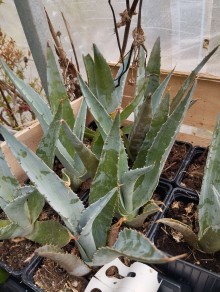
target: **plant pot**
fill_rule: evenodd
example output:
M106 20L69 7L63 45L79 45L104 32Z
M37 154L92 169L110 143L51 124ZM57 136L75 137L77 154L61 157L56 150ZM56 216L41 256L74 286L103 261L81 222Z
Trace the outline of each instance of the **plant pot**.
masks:
M154 268L180 282L189 285L193 292L215 292L220 291L220 274L215 273L208 270L204 268L189 262L185 260L177 260L175 261L160 265L153 265ZM191 192L184 190L180 188L175 188L171 195L170 200L167 205L160 217L161 218L166 217L170 206L176 200L183 202L186 202L198 204L198 196ZM165 232L170 232L163 224L159 223L160 224L155 224L153 229L151 232L151 236L150 238L159 249L161 248L160 242L165 241L166 245L170 247L171 252L168 254L175 255L179 244L176 243L175 247L167 240L165 238L161 239L160 235L161 227L167 231ZM202 254L206 259L207 263L209 261L207 254ZM188 254L192 254L192 250L190 253L188 248ZM186 247L188 245L185 243Z
M194 147L192 151L186 160L182 170L180 172L176 182L177 186L194 192L197 194L200 192L201 188L202 180L204 172L204 169L208 152L207 149L209 148L199 147Z
M160 207L162 211L165 207L170 198L173 188L171 184L167 182L161 180L158 185L154 193L153 198L155 198L154 194L155 195L156 194L157 200L161 201L162 203L160 206ZM155 224L156 220L160 217L161 213L159 212L155 213L146 218L146 222L149 222L147 227L146 236L149 237L151 236L151 232L154 228L153 227Z
M4 263L0 261L0 268L3 268L5 270L13 276L17 278L21 278L22 272L23 274L24 269L16 271L12 269L7 265Z
M7 244L7 240L4 241L5 244L6 242L6 246L2 246L2 253L4 249L7 252L2 254L4 259L6 259L6 263L2 258L0 262L0 267L7 271L11 275L16 278L21 279L21 275L31 262L32 261L25 263L24 261L29 258L37 247L37 245L32 246L32 242L28 241L21 241L22 245L19 245L19 241L18 243L14 242L12 246L11 243ZM21 260L23 252L24 250L25 252L25 256L23 259L23 263ZM7 259L11 256L11 260ZM17 266L17 269L12 267ZM20 253L18 256L18 252Z
M174 280L164 275L160 274L158 274L158 281L161 282L158 292L191 292L190 287L184 283L181 283ZM22 277L23 282L29 287L30 291L41 292L43 292L43 290L36 286L33 281L33 276L36 271L41 264L43 259L39 257L40 258L36 258L36 259L32 264L25 272Z
M35 258L32 262L24 272L22 275L22 280L32 291L41 292L42 292L42 290L34 284L33 279L33 275L36 270L40 265L43 259L40 257L35 257Z
M84 277L78 277L70 276L70 278L67 278L67 273L61 268L51 260L45 259L47 258L36 257L35 259L30 266L26 269L22 275L22 280L28 287L32 289L32 291L40 292L47 291L54 291L55 284L57 284L61 283L66 284L64 290L67 291L84 291L86 286L88 283L88 279ZM45 278L44 276L37 279L41 282L44 286L46 281L47 283L47 288L42 289L38 285L34 283L34 277L40 268L47 271L48 273ZM54 267L52 270L49 266L49 270L47 265L48 261L54 263ZM56 279L54 276L57 276L59 279L57 283L55 283ZM60 275L63 275L62 281L60 281ZM56 288L60 290L58 291L64 291L58 287ZM53 275L54 270L55 274ZM48 287L49 284L49 289Z
M166 162L160 178L164 181L171 183L174 187L176 185L176 181L180 172L181 172L185 164L185 160L186 162L192 150L192 145L189 143L181 141L175 141L174 145L173 146Z
M17 279L16 278L10 277L4 284L0 284L0 291L3 292L32 292L33 290Z

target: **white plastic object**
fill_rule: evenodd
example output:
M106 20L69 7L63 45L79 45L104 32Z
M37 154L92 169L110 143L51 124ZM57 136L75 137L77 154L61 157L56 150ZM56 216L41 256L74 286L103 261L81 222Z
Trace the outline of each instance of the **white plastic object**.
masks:
M103 292L146 292L154 292L158 291L160 284L158 280L158 273L153 269L147 265L137 262L133 263L130 267L125 266L119 259L116 259L111 262L103 266L95 275L90 281L85 291L86 292L98 291ZM117 267L119 276L122 276L122 279L119 279L113 276L111 277L106 275L106 271L112 266Z

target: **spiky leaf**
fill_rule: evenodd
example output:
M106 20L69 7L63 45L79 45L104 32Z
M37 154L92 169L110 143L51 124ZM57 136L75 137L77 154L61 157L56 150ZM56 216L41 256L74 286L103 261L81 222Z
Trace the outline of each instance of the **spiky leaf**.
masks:
M219 212L220 208L220 179L219 175L220 169L220 115L219 115L216 123L207 158L200 195L199 206L199 222L200 226L199 237L200 239L206 231L207 228L216 226L220 225L220 216Z
M121 195L124 207L125 207L125 212L129 213L134 211L133 201L134 187L136 182L139 177L145 174L153 168L153 165L149 166L147 166L143 168L139 168L132 170L127 171L121 178L120 182L121 186Z
M37 219L42 211L43 208L45 203L44 197L41 195L37 189L35 189L30 195L27 200L27 204L29 212L30 220L30 221L33 225L34 223Z
M48 105L45 101L40 95L35 92L33 88L20 79L13 73L2 59L0 59L0 63L8 76L18 91L24 99L29 105L37 118L39 121L45 132L46 129L47 131L48 126L52 120L52 114Z
M42 245L49 244L55 245L59 247L62 247L68 244L71 239L70 233L68 231L65 227L58 222L57 222L53 220L49 220L45 221L36 221L34 225L33 230L31 233L26 236L29 239Z
M70 254L65 253L61 250L55 246L44 246L39 248L35 251L35 252L40 256L48 258L56 262L57 263L71 275L73 275L79 277L83 276L89 273L91 270L87 265L83 263L81 259L72 253Z
M158 204L153 201L148 201L146 205L144 206L143 210L140 215L135 216L135 219L134 217L129 221L130 220L126 221L126 223L127 225L134 228L138 228L142 227L147 217L157 212L161 212L162 211Z
M118 106L120 106L122 101L124 90L126 85L126 81L129 70L129 66L132 55L132 49L131 52L125 58L116 75L114 83L115 87L113 92L112 95L112 99L115 100L115 104Z
M190 244L192 246L197 249L199 249L198 240L197 236L196 235L189 226L179 221L169 218L163 218L161 219L156 222L161 223L162 223L166 225L171 227L182 234L186 242Z
M158 108L158 109L154 115L151 123L150 128L142 144L135 161L133 165L133 168L143 167L145 164L146 157L150 148L151 147L154 140L160 130L162 126L166 121L168 117L169 113L169 105L170 97L168 93L167 93L160 104Z
M114 81L108 64L101 53L100 52L95 44L93 45L94 57L94 69L96 84L97 97L99 101L103 106L108 113L112 112L119 106L118 103L117 99L112 99L112 93L114 89Z
M48 85L50 105L52 113L53 115L57 112L59 104L60 104L61 100L63 104L63 119L66 120L70 128L73 129L73 127L75 119L71 105L62 79L58 68L56 63L52 49L49 46L47 49L47 73ZM60 140L70 155L73 156L74 152L71 147L69 143L68 139L66 139L65 134L62 128L61 127L60 136Z
M121 256L129 257L133 260L142 262L147 263L164 263L173 260L177 258L170 258L162 252L157 249L149 239L145 237L142 233L129 229L125 229L120 232L118 238L116 242L112 248L104 247L99 249L95 254L93 260L93 264L99 266L108 263L118 257Z
M193 70L184 83L180 89L177 94L174 98L171 105L171 112L175 109L178 103L179 103L186 91L194 81L196 77L199 72L203 67L216 51L218 49L219 45L218 45L205 57L204 58L197 67Z
M35 189L34 187L30 186L26 186L16 190L17 191L16 198L5 207L4 211L10 220L18 225L24 230L23 235L27 234L31 232L33 228L32 223L30 219L29 211L27 207L27 199L32 193Z
M71 143L81 160L84 165L84 166L87 171L89 177L94 177L99 161L98 160L91 150L87 147L86 147L84 143L78 139L76 135L72 132L64 120L63 122L63 127Z
M55 154L57 141L60 133L60 130L61 126L60 121L62 117L62 103L61 103L58 108L56 113L48 129L44 135L39 145L38 146L36 153L50 168L52 168L54 161Z
M142 87L143 82L146 78L145 66L146 58L146 53L143 47L141 46L139 51L138 62L137 74L136 81L135 95L136 97L139 93ZM143 99L145 92L144 93L142 97L142 100L139 101L143 101ZM145 90L146 92L146 87Z
M0 206L2 209L6 206L7 202L13 201L14 195L13 195L15 191L19 186L19 184L18 182L12 173L6 161L2 151L0 147L0 198L3 200L0 200Z
M80 75L78 75L79 84L86 101L88 108L96 122L103 139L105 139L111 128L112 124L112 120L103 106L95 96L85 83Z
M153 94L158 87L160 82L160 67L161 63L160 48L160 38L158 37L153 46L146 69L146 76L150 77L149 78L148 86L146 91L146 95L150 94L153 95Z
M156 113L159 106L161 104L163 95L166 88L168 84L173 73L174 69L166 76L166 77L162 83L157 88L152 96L152 108L153 116Z
M2 126L0 124L0 129L11 150L22 167L26 172L31 180L31 181L35 183L36 187L39 191L45 198L55 211L60 214L60 215L64 221L73 232L76 231L77 224L80 217L80 213L84 208L82 203L79 199L77 195L70 189L64 185L63 181L38 157L29 149L21 143Z
M98 159L100 159L101 153L103 148L104 142L104 141L99 131L97 130L95 134L95 136L93 140L92 139L91 148L92 152L95 154Z
M129 136L129 151L132 155L132 159L134 160L148 131L149 130L152 118L151 96L152 95L148 95L144 100L141 106L133 125L131 132Z
M91 55L87 54L89 55L83 56L83 60L85 65L88 81L89 87L92 93L96 96L97 96L96 80L95 76L94 67L94 62L91 56Z
M12 238L19 236L23 236L23 229L21 228L17 225L8 220L0 220L0 240L2 240Z
M57 112L59 105L62 100L63 104L63 118L67 121L69 126L72 128L74 124L75 119L74 117L72 108L70 104L69 100L63 81L56 63L52 49L49 46L47 49L47 77L48 83L49 97L51 110L54 115Z
M94 202L108 193L108 192L118 185L118 163L119 155L121 144L119 126L120 126L119 117L119 112L115 118L112 128L108 136L105 141L100 159L99 165L94 179L91 186L89 199L90 203ZM95 228L93 229L93 233L97 246L101 246L105 245L107 238L107 230L111 223L112 218L115 205L115 198L113 198L108 204L100 216L99 215L94 224L95 224Z
M154 164L154 168L146 174L141 182L139 180L134 196L134 200L133 204L138 208L142 206L151 198L154 190L155 190L159 180L159 177L162 171L163 167L172 147L181 124L189 106L194 89L193 85L191 89L172 114L167 120L161 127L149 150L145 161L145 165L149 165Z
M93 228L94 230L93 224L96 218L97 218L108 203L110 199L114 196L118 188L114 188L103 197L98 200L94 203L89 206L82 214L79 224L79 229L80 237L77 243L83 249L90 261L92 260L92 257L96 250L96 244L93 235Z
M141 101L143 101L144 94L145 94L148 82L148 79L144 79L143 83L141 84L140 88L135 97L122 111L120 116L121 120L121 123L129 117L136 108L137 108Z
M199 243L201 247L204 251L213 253L220 250L220 228L219 230L220 220L219 212L220 208L220 177L219 179L220 163L219 153L220 145L220 114L217 119L217 120L213 134L205 168L201 191L200 193L199 208L199 223L200 227L199 234Z
M86 98L83 98L78 112L76 122L75 120L73 131L76 136L82 141L84 136L85 130L86 121L87 111L87 105L85 99Z

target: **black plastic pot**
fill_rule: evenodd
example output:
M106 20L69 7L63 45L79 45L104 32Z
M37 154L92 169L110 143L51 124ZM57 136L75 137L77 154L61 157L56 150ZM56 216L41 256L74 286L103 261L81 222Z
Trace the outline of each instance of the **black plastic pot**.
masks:
M23 272L24 272L25 268L24 268L20 270L14 270L4 263L2 262L0 262L0 267L2 268L11 274L12 276L17 278L20 279Z
M175 172L174 174L173 172L173 177L170 179L165 177L163 173L161 175L160 180L163 181L170 183L175 187L176 185L176 181L178 178L179 174L182 170L183 169L186 162L187 161L190 154L193 148L192 144L188 143L189 142L179 141L175 141L175 144L180 145L185 145L186 147L186 153L182 160L181 164L180 165Z
M158 274L158 278L161 283L160 287L158 290L158 292L191 292L191 290L189 286L184 283L181 283L174 280L161 274ZM35 262L33 262L31 266L26 271L23 275L22 278L24 283L29 287L30 291L41 292L43 292L43 290L39 288L35 285L33 283L33 275L42 262L42 258L38 258ZM21 292L23 292L22 289Z
M162 201L162 203L160 206L160 207L163 211L168 201L169 203L171 193L172 193L173 188L171 184L167 182L163 181L160 181L154 193L155 193L159 194L160 198L160 201ZM155 224L156 220L160 217L161 213L159 212L158 212L151 216L153 216L153 217L149 226L149 229L147 233L146 234L147 237L150 237L151 235L152 230L154 229L153 227Z
M22 275L22 281L31 289L33 289L30 291L43 292L42 290L35 285L33 281L33 277L34 273L40 265L43 259L44 258L39 257L35 257L35 258L32 262L24 272Z
M183 260L177 260L174 262L170 262L165 264L159 265L153 265L154 268L177 281L180 283L183 283L190 286L192 292L220 292L220 275L215 273ZM166 214L170 205L174 200L174 199L189 200L194 202L198 202L198 196L193 193L189 191L186 191L180 188L177 188L172 191L171 198L163 212L160 217L161 218L166 217ZM151 234L150 238L156 245L156 239L158 238L158 234L162 224L156 224L150 234Z
M160 274L158 274L158 279L163 281L161 283L161 284L158 290L158 292L191 292L191 290L189 286L184 283L182 283L175 281L172 279Z
M3 292L32 292L33 290L17 279L13 277L10 277L5 283L0 285L0 291Z
M177 187L179 187L183 188L187 190L195 193L198 194L198 190L197 192L196 190L185 186L183 182L183 181L188 169L192 163L204 153L207 149L208 148L200 147L194 147L191 152L190 154L185 161L182 169L179 173L178 177L177 178L176 183Z

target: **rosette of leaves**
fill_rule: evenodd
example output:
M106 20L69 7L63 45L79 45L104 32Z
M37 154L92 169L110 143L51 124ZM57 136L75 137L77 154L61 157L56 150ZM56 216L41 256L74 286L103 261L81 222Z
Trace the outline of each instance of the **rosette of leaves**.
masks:
M195 234L192 229L191 226L170 218L164 218L157 221L169 226L173 228L179 232L183 235L185 241L195 248L203 252L210 253L214 253L220 250L220 180L219 176L220 168L220 114L217 120L210 145L203 178L201 190L199 197L198 213L199 233Z
M120 185L120 192L117 206L117 210L120 215L126 218L126 223L131 226L137 227L141 226L148 215L160 209L157 204L151 200L153 193L156 188L165 162L168 156L187 110L191 102L191 99L195 86L194 82L197 74L217 49L217 47L208 55L201 62L192 72L186 80L171 102L169 93L164 93L172 74L172 71L161 84L160 81L160 40L157 39L151 53L147 66L145 66L145 59L144 50L141 50L137 72L136 87L134 99L128 106L121 110L119 126L121 130L120 140L112 143L117 143L121 145L117 155L109 157L109 163L112 162L112 167L98 165L97 172L93 180L90 192L89 201L93 202L102 197L102 192L99 191L101 187L107 189L116 178L115 177L117 172L117 180ZM103 161L103 142L113 123L112 118L120 105L121 105L123 85L127 77L123 75L120 81L120 86L115 88L113 79L108 66L101 54L100 54L94 46L94 61L91 56L84 57L87 70L89 85L87 85L79 75L79 81L83 95L90 111L97 125L96 135L91 148L100 162ZM130 127L123 128L123 123L132 113L134 117L134 121ZM109 108L107 99L109 98L109 91L112 92L111 97L113 101L118 100L114 107ZM105 82L100 82L100 79L105 77ZM103 218L99 218L100 226L101 226ZM97 64L102 64L100 71ZM127 58L124 65L126 66ZM110 169L114 169L111 173ZM113 91L109 88L114 88Z
M144 50L141 50L137 74L135 95L133 101L124 109L120 112L119 123L120 129L124 121L133 113L134 121L130 128L126 128L127 132L122 128L126 135L120 135L120 139L111 143L120 146L117 151L107 156L104 142L113 124L113 118L121 105L127 72L121 76L122 71L128 66L130 56L125 59L116 77L117 82L114 82L109 66L96 46L94 44L94 59L89 55L84 57L88 78L88 86L79 75L79 83L84 97L77 118L75 119L51 50L48 48L48 77L50 97L50 106L37 94L14 75L2 61L2 64L9 76L25 99L32 108L39 120L43 128L46 132L62 98L63 102L63 118L66 122L62 125L57 144L56 154L65 167L64 172L71 181L74 191L80 183L88 178L92 178L93 182L90 191L90 203L95 202L118 184L121 184L118 205L119 216L126 216L127 223L134 226L140 226L148 215L158 210L158 205L151 200L153 192L157 186L162 169L175 139L182 121L189 106L194 87L193 83L198 72L218 48L216 48L206 57L202 61L188 77L171 103L169 93L163 94L171 77L172 71L160 84L160 42L158 38L153 48L147 66L145 66L145 59ZM90 149L83 144L87 108L89 109L97 126L93 141ZM106 220L111 224L111 216L106 212ZM110 202L112 209L111 213L115 208L115 202ZM101 226L103 218L100 218L96 220ZM120 79L119 86L114 85L119 81Z
M58 246L51 245L38 248L37 254L48 257L56 261L70 273L79 276L87 274L90 270L89 266L104 264L120 256L126 256L132 259L150 263L161 263L173 260L176 258L169 258L161 252L142 234L134 230L126 229L122 230L113 246L107 248L107 237L110 230L109 223L103 220L101 233L98 225L95 221L99 216L104 218L107 211L113 217L112 207L110 201L116 201L119 194L118 187L114 187L108 191L99 199L85 208L83 204L76 194L69 187L64 181L57 176L45 162L23 144L22 144L1 125L0 130L17 160L18 160L32 182L34 182L35 187L51 206L61 217L69 232L75 240L77 246L81 257L81 259L75 255L62 253ZM103 155L107 157L112 153L120 150L119 115L118 113L113 122L112 128L106 138L103 149ZM112 139L119 142L115 144L112 143ZM99 232L99 236L98 241L96 236ZM44 230L45 234L49 231Z
M163 262L168 260L166 256L160 253L144 236L133 230L125 229L119 233L117 241L110 247L106 247L113 217L116 212L118 218L123 217L127 224L135 226L140 226L148 215L158 209L157 205L151 201L152 194L157 185L161 171L190 102L194 86L193 82L198 72L211 56L217 48L208 55L189 76L171 103L169 99L169 94L163 94L172 72L160 85L159 81L160 67L160 43L157 39L147 66L145 68L143 51L140 57L140 68L138 69L136 91L134 99L123 111L119 110L121 104L126 77L124 73L120 78L120 86L116 87L108 65L96 46L94 46L94 61L90 55L85 57L89 85L87 85L79 75L79 81L84 98L76 120L72 119L74 126L68 122L68 113L72 117L65 98L64 105L68 110L63 112L63 121L57 144L56 154L64 164L68 176L74 181L92 178L89 200L89 207L85 210L82 203L71 188L67 187L40 158L22 145L1 127L1 132L16 157L38 190L61 217L69 230L76 239L76 243L83 260L90 265L108 262L114 258L122 255L145 262ZM33 93L28 94L29 88L25 87L3 64L4 68L34 109L45 131L47 131L53 117L52 108L52 102L50 108L39 96L34 99ZM85 117L87 106L93 116L97 128L94 139L90 148L83 144L83 139L85 128ZM63 92L63 86L56 70L51 76L51 96L55 98L57 108ZM135 117L134 123L126 133L127 137L123 133L121 129L124 120L133 112ZM129 58L127 58L118 73L119 77ZM52 257L56 254L52 248ZM47 246L47 254L51 254ZM139 248L133 249L133 244ZM50 58L54 65L54 59ZM102 262L99 262L101 254ZM146 251L143 256L142 250Z

